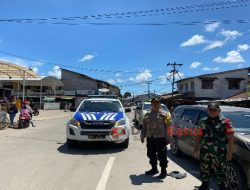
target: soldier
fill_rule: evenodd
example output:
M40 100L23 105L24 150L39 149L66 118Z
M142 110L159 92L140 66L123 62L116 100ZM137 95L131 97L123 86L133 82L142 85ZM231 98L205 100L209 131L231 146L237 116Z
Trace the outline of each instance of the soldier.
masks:
M147 157L148 155L150 161L148 162L151 164L152 168L151 170L145 172L146 175L154 175L160 172L158 171L157 166L157 158L158 158L160 162L161 172L159 176L160 179L164 179L167 175L167 171L166 170L168 161L167 160L167 154L166 156L167 151L166 147L167 143L166 136L166 126L168 119L167 120L165 114L160 111L160 109L161 105L159 100L155 98L154 97L151 101L151 103L152 107L151 112L146 114L143 121L143 125L141 131L141 142L144 143L144 140L147 136Z
M202 134L196 137L195 145L193 151L195 157L198 157L198 150L200 144L200 158L201 178L202 184L199 188L199 190L209 190L209 185L210 179L212 174L215 174L216 181L218 186L220 190L225 190L227 185L226 177L227 167L227 161L231 161L233 153L234 137L234 132L231 126L229 119L224 119L220 117L220 106L216 103L210 103L208 106L208 117L204 118L199 121L199 127L202 128Z

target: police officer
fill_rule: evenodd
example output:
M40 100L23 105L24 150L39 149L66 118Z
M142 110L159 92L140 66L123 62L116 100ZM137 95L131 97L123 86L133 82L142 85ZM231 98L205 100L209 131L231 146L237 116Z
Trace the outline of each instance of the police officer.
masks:
M227 165L227 161L231 161L233 153L234 137L234 132L231 126L229 119L224 119L220 117L220 106L216 103L210 103L208 106L208 118L202 118L199 122L199 126L202 130L202 135L197 136L195 144L193 151L195 157L198 157L198 150L200 145L200 158L201 178L202 184L199 188L199 190L209 190L209 184L211 176L215 174L216 181L218 186L220 190L224 190L227 189L228 184L226 180Z
M146 114L143 121L143 125L141 131L141 142L144 143L144 139L147 138L147 155L149 159L149 163L151 164L152 168L151 170L145 172L146 175L154 175L160 172L158 171L157 167L157 158L158 158L160 162L161 172L159 176L160 179L164 179L167 175L167 171L166 171L168 160L167 162L167 157L166 153L167 153L166 147L167 143L166 138L166 118L165 114L160 111L161 105L159 100L155 98L151 99L151 103L152 107L151 112Z

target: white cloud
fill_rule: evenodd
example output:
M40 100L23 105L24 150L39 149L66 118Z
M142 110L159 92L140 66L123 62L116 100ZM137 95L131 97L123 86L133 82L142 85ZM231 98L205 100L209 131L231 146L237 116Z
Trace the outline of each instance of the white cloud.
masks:
M40 61L36 61L32 63L32 66L36 67L40 67L40 66L44 65L44 62Z
M122 79L117 79L117 81L116 79L117 83L122 83L126 81Z
M131 81L135 81L136 79L132 77L131 77L127 80Z
M242 33L239 32L235 30L234 31L226 30L222 30L221 33L225 38L226 36L226 40L233 40L243 35L242 34Z
M159 77L160 78L160 82L161 84L165 84L170 80L171 82L172 78L172 74L170 73L166 73L166 74ZM184 73L180 72L178 72L178 75L176 72L175 77L177 79L182 79L184 77Z
M214 22L216 23L206 24L205 26L205 30L208 32L214 32L220 25L220 23L218 22Z
M107 81L112 84L118 83L122 83L126 82L126 81L122 79L118 79L114 80L115 79L111 79L107 80Z
M250 47L248 44L241 44L239 45L238 46L238 52L244 51L243 52L248 50Z
M79 62L91 61L95 56L96 55L88 54L84 56L82 56L84 57L80 59Z
M61 71L59 66L54 66L51 72L50 70L48 73L49 76L54 76L60 79L61 77Z
M201 70L206 71L218 71L219 69L219 67L209 68L211 67L205 67Z
M194 69L200 66L201 65L203 64L199 62L193 62L190 66L191 69Z
M152 78L152 76L151 71L146 69L147 70L145 70L141 73L136 76L136 81L140 82L150 80L148 79Z
M33 72L38 73L38 69L39 68L36 67L32 68Z
M116 77L120 77L122 75L120 73L116 73L115 75Z
M106 81L111 84L115 84L117 82L115 81L116 80L110 79Z
M206 40L205 40L204 36L196 34L197 35L195 35L186 41L184 42L180 45L181 47L192 46L205 43L208 41Z
M243 64L240 64L236 67L240 68L243 67Z
M226 42L218 40L216 41L211 41L210 40L209 45L205 46L204 48L205 52L206 50L210 50L216 48L222 47L225 43Z
M244 58L241 55L238 51L232 50L234 51L227 52L227 56L223 58L223 57L220 56L215 58L214 61L214 62L221 63L238 63L245 62Z

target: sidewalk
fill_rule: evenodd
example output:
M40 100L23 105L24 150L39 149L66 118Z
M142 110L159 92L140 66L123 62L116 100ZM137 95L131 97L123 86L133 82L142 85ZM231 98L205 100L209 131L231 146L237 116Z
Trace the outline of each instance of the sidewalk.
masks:
M56 118L65 117L69 118L69 117L73 115L74 112L69 112L71 111L65 112L63 111L65 110L39 110L39 115L37 116L33 116L33 121L40 121L52 119Z

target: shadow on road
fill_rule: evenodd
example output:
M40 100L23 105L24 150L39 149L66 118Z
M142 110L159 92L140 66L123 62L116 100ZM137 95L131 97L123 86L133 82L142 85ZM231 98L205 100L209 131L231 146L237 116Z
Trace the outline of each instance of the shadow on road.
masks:
M178 157L172 155L170 151L168 151L168 158L174 162L179 166L185 170L193 176L198 179L199 179L200 172L199 161L195 159L190 156L183 154ZM210 189L213 190L217 190L216 184L214 178L215 177L212 177L210 185Z
M66 143L60 146L57 150L61 153L65 154L78 155L89 155L108 154L112 154L124 151L125 150L121 148L114 144L103 142L93 142L89 143L85 142L83 143L79 143L76 147L72 148L69 148Z
M159 183L164 181L162 180L160 180L156 175L155 177L144 175L146 174L141 174L139 175L130 175L130 179L132 184L135 185L142 185L144 183Z

